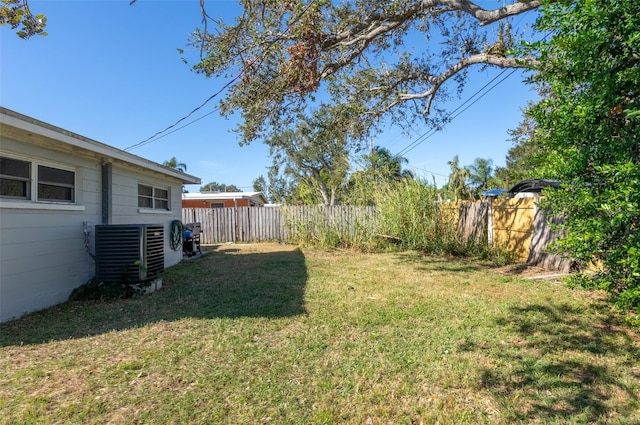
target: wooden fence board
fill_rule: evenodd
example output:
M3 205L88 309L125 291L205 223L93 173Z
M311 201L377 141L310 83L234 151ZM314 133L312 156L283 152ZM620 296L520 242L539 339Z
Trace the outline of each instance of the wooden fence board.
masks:
M548 270L553 270L565 272L570 272L572 261L559 255L547 252L547 247L558 238L558 233L553 230L553 226L561 223L562 219L555 217L548 219L543 209L537 208L534 219L534 230L529 253L527 260L528 264L540 266Z
M306 206L294 207L248 207L226 208L182 208L182 219L184 223L200 222L202 226L201 242L206 245L210 244L231 242L292 241L303 227L305 232L312 234L323 231L328 228L344 235L369 235L374 232L378 222L375 207L334 206L330 207ZM531 198L519 199L493 200L491 206L491 216L492 228L488 229L488 202L465 202L445 204L441 205L445 214L454 214L453 218L458 220L458 233L465 238L474 238L479 242L486 242L488 233L492 232L494 243L501 245L514 253L519 260L539 265L552 270L567 270L571 262L545 252L547 247L556 236L550 228L543 216L535 206L535 200Z
M518 260L525 262L529 255L530 245L534 230L534 216L535 202L534 198L512 198L514 199L497 200L493 200L491 205L493 242L494 245L502 247L513 253Z
M463 202L459 202L458 211L458 234L467 241L472 239L478 242L486 242L487 238L487 224L488 202L472 202L467 201Z

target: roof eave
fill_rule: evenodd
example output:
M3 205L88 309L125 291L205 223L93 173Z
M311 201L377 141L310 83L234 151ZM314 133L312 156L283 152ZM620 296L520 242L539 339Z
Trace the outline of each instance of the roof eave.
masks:
M148 169L158 173L172 177L179 180L184 184L201 184L201 179L197 177L157 163L119 149L69 131L18 113L0 106L0 123L16 128L30 134L34 134L64 143L79 149L83 149L114 160L118 160Z

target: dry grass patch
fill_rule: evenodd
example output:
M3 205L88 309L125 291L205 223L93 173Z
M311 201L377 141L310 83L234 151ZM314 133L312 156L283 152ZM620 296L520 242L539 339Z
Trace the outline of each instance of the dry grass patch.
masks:
M0 346L0 423L276 423L280 424L513 423L640 423L640 346L637 335L620 325L618 318L598 299L556 283L532 281L498 273L480 264L462 260L424 257L414 252L374 254L304 250L276 244L217 246L201 258L178 265L165 273L163 290L151 296L108 303L68 303L1 326Z

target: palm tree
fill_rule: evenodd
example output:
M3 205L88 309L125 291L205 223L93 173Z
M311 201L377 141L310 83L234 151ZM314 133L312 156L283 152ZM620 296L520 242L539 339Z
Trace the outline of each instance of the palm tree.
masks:
M184 163L178 162L178 160L174 157L170 157L172 158L164 162L163 163L162 165L172 168L173 168L181 172L186 172L187 168L186 164Z
M175 158L177 157L172 157L168 160L162 163L162 165L172 168L184 173L187 169L187 167L185 163L177 162L179 161ZM188 191L184 185L182 187L182 193L188 193Z
M465 167L460 167L458 155L455 155L452 160L447 163L451 166L451 171L447 185L448 189L454 200L463 199L467 199L469 194L466 183L470 176L470 171Z
M408 163L407 158L398 155L394 155L386 148L377 146L372 149L372 153L366 157L370 163L369 168L384 178L391 178L396 180L400 180L404 178L414 178L415 176L411 170L403 169L403 165Z
M474 187L477 191L484 190L488 189L488 180L492 177L494 172L492 159L476 158L473 164L468 167L470 175L468 179L470 185Z

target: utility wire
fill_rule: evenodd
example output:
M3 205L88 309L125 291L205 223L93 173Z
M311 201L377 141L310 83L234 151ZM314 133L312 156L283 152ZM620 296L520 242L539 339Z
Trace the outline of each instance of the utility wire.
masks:
M126 151L139 147L157 140L161 138L159 136L177 126L178 124L187 119L232 85L243 76L249 67L258 66L261 64L267 51L277 43L283 39L284 35L288 33L291 26L299 21L318 0L314 0L308 4L306 8L296 16L282 33L280 34L265 47L259 61L257 61L243 67L241 71L221 88L212 95L201 104L186 115L179 119L174 123L164 129L157 132L143 141L139 142L124 149ZM165 135L170 134L193 123L209 115L217 110L217 108L209 113Z
M455 109L445 116L445 119L452 119L439 128L435 127L424 133L402 150L397 155L401 156L409 152L441 129L458 116L465 111L488 93L499 84L517 71L517 68L512 70L508 75L489 89L477 99L473 101L470 105L463 109L457 114L454 117L453 115L472 99L504 74L508 69L503 69L499 74L477 91L469 98ZM523 14L516 24L516 26L520 24L525 17ZM545 40L552 34L549 31L541 40Z
M460 115L483 97L500 84L512 75L518 70L514 68L511 72L491 87L483 94L477 99L473 101L473 102L463 109L457 114L450 118L453 120Z
M513 68L510 73L485 91L484 93L480 94L486 88L493 83L504 74L508 70L504 69L499 74L477 91L454 110L447 114L444 118L447 122L440 127L435 127L428 130L415 140L397 154L401 156L406 154L418 146L439 131L465 111L485 96L496 87L518 70ZM474 100L473 100L477 96L480 96ZM468 104L469 106L463 107ZM457 111L458 113L454 115Z
M216 108L208 113L182 126L175 128L178 124L185 120L202 108L221 93L236 82L246 71L249 66L245 66L241 71L221 88L201 104L186 115L178 120L173 124L158 132L146 139L123 149L125 151L131 150L153 142L176 132L216 112L220 108ZM266 46L260 61L256 62L259 64L264 56L264 53L276 43L282 40L283 36L287 33L292 25L299 21L317 0L315 0L308 5L292 22L285 30L284 32ZM412 150L418 145L438 131L438 128L434 128L421 135L413 142L397 154L401 155ZM484 86L452 112L445 117L448 118L468 102L486 87L502 75L507 70L503 70L498 76ZM391 143L395 144L399 138L399 136ZM505 79L514 73L514 69ZM480 99L476 99L470 106ZM548 34L542 39L547 39ZM461 113L468 109L466 107ZM521 17L520 22L525 17ZM452 118L458 117L459 114ZM256 63L251 63L252 66ZM172 128L174 130L169 132Z
M180 123L188 118L203 107L217 96L223 91L237 81L237 79L241 77L244 71L244 68L243 71L231 80L201 104L186 115L178 120L173 124L160 131L156 132L155 134L144 140L128 147L124 149L126 151L140 147L146 144L159 139L161 137L155 138L158 136L170 130ZM211 113L212 113L218 109L214 109ZM204 118L208 114L198 119ZM194 123L196 120L189 123L190 124ZM183 126L182 128L187 126Z
M472 100L473 98L477 96L485 89L507 71L504 69L495 77L478 90L455 109L447 114L444 118L446 120ZM443 127L433 127L421 135L398 153L398 155L402 155L407 152L408 152L421 143L433 134Z
M430 174L439 176L444 177L448 177L450 176L446 175L428 170L419 167L413 166L412 167L409 163L410 168L425 172Z

